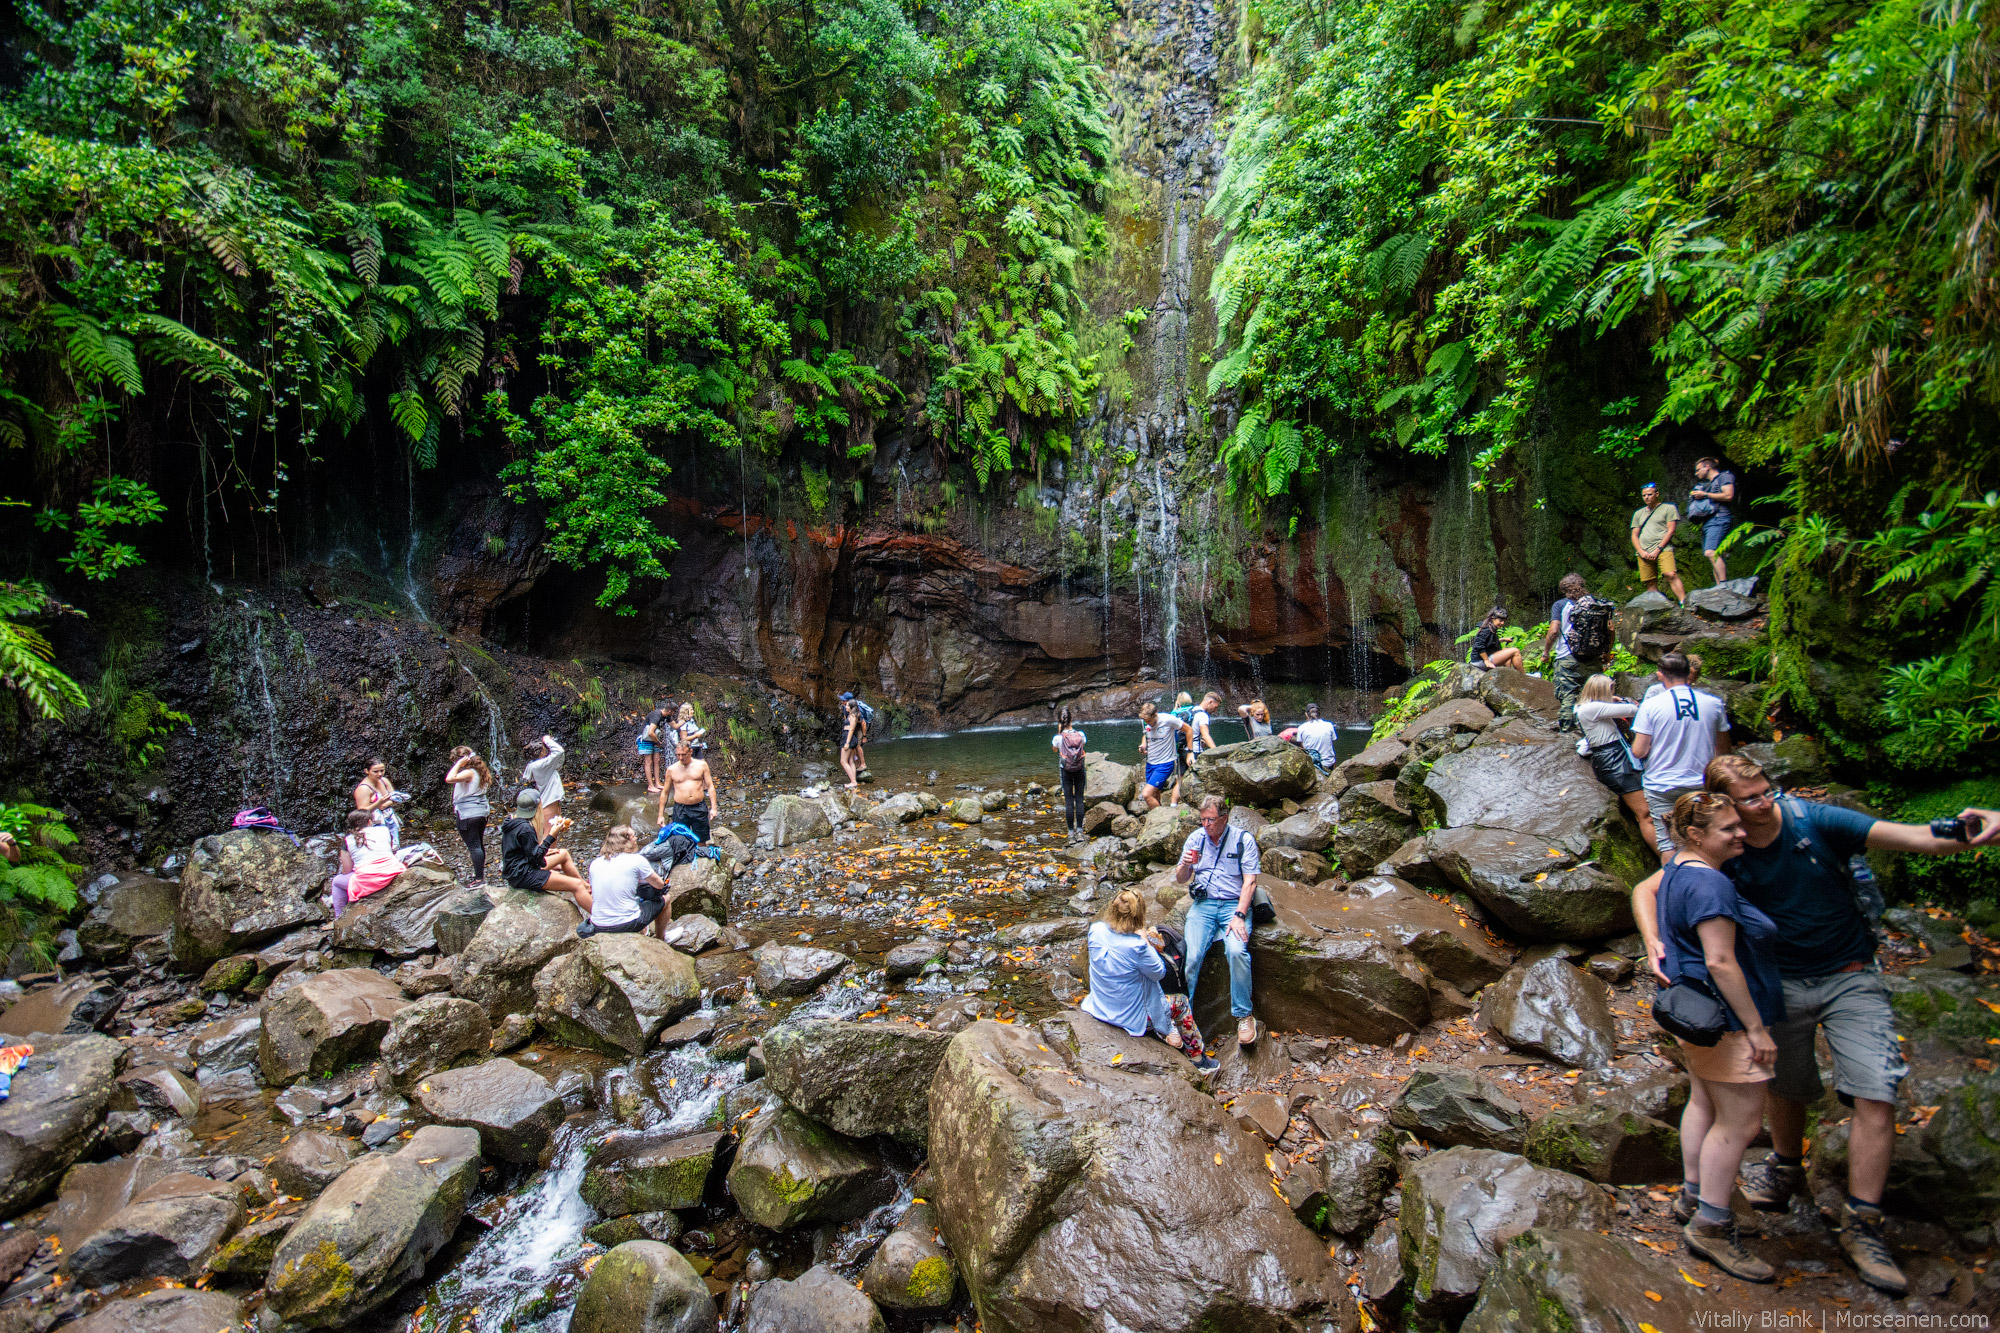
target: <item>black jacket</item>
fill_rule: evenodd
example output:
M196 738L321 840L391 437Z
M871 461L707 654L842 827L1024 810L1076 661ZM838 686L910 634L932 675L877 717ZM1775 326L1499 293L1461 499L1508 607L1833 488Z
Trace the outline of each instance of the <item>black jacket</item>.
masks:
M526 872L544 868L545 856L554 838L537 839L532 820L515 817L506 820L501 829L501 853L503 877L507 883L517 888L536 888L540 886L527 882Z

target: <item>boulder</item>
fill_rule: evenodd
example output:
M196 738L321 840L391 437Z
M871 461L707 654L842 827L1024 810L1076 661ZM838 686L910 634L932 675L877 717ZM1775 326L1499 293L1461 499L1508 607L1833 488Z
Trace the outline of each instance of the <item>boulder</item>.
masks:
M1702 1307L1685 1294L1688 1289L1671 1266L1624 1240L1574 1228L1531 1228L1506 1243L1458 1333L1627 1333L1650 1326L1663 1329L1695 1329L1702 1324Z
M1192 768L1205 794L1219 794L1231 801L1267 807L1288 799L1300 799L1314 792L1318 774L1300 746L1269 735L1252 741L1213 747L1195 758Z
M411 1003L393 1015L380 1047L383 1081L388 1088L406 1092L428 1074L485 1058L492 1045L492 1028L484 1010L470 1001L446 994L431 994Z
M1929 1093L1938 1107L1923 1130L1895 1136L1884 1201L1891 1211L1928 1218L1965 1233L1978 1234L2000 1223L2000 1074L1950 1076L1943 1087ZM1823 1128L1814 1136L1811 1163L1815 1186L1821 1189L1846 1183L1849 1123Z
M1344 787L1353 786L1393 778L1408 757L1409 747L1405 741L1393 737L1373 742L1356 755L1338 764L1335 770L1342 778ZM1469 703L1472 701L1452 701L1456 703Z
M397 1152L370 1155L355 1163L319 1196L280 1246L272 1262L265 1286L265 1308L278 1318L306 1328L338 1328L352 1324L423 1274L424 1267L456 1230L479 1176L479 1135L472 1129L425 1125Z
M201 968L229 954L253 950L301 926L322 921L326 914L320 898L330 874L327 863L302 848L283 833L250 829L237 829L196 840L182 871L172 939L173 959L185 969Z
M1540 856L1549 851L1592 862L1627 888L1655 868L1622 806L1571 744L1553 739L1498 741L1489 736L1470 748L1441 755L1424 778L1424 789L1442 814L1442 824L1456 831L1471 826L1508 831L1508 836ZM1478 897L1482 890L1469 882L1464 886ZM1630 925L1600 932L1623 933Z
M1424 1157L1404 1167L1399 1225L1402 1258L1411 1300L1418 1315L1447 1321L1469 1309L1507 1242L1533 1227L1608 1229L1613 1209L1602 1188L1569 1174L1539 1168L1517 1154L1457 1146Z
M1576 851L1571 840L1553 841L1515 830L1470 826L1432 831L1424 842L1430 862L1454 888L1463 889L1510 932L1534 940L1591 940L1631 930L1630 885L1597 862L1587 860L1589 847Z
M1121 804L1105 801L1087 808L1081 824L1085 833L1092 837L1111 833L1113 824L1122 819L1129 818Z
M1187 837L1197 826L1196 812L1189 805L1163 805L1149 810L1132 840L1131 857L1141 862L1162 862L1170 864L1178 860Z
M823 1264L810 1268L796 1280L773 1279L760 1285L752 1297L743 1333L885 1333L884 1319L872 1300Z
M782 794L772 798L759 818L756 845L759 849L771 850L830 836L832 825L823 808L811 798Z
M1810 736L1794 733L1777 742L1758 742L1738 747L1740 753L1758 763L1773 785L1791 788L1824 785L1829 779L1826 758L1818 743Z
M1529 1127L1529 1117L1523 1108L1491 1080L1471 1070L1429 1061L1418 1066L1404 1085L1390 1111L1390 1125L1414 1134L1435 1147L1466 1146L1510 1152L1520 1151Z
M1509 955L1493 945L1482 931L1470 924L1449 904L1393 876L1376 875L1349 885L1347 920L1351 926L1375 930L1407 949L1433 976L1469 995L1503 975L1510 965Z
M1254 927L1251 934L1253 1004L1258 1017L1273 1028L1313 1036L1342 1036L1385 1045L1422 1026L1431 1017L1426 972L1403 947L1373 929L1350 925L1352 899L1336 885L1307 886L1263 876L1259 883L1272 895L1276 921ZM1194 1005L1203 1032L1220 1032L1233 1025L1227 1010L1228 969L1219 942L1202 966Z
M692 916L705 916L719 926L727 924L731 899L732 872L728 864L719 858L699 857L674 867L669 874L667 916L671 922Z
M117 1102L121 1110L142 1110L161 1118L191 1119L199 1113L203 1098L201 1087L195 1078L174 1068L157 1066L131 1071L119 1077Z
M294 1133L271 1161L268 1169L275 1184L286 1194L298 1198L314 1198L336 1180L351 1164L350 1140L320 1130L306 1129Z
M175 1174L156 1181L82 1243L67 1259L70 1272L81 1284L91 1287L111 1286L146 1278L188 1279L203 1270L211 1256L246 1222L246 1208L238 1185L189 1174Z
M964 824L978 824L984 821L984 812L978 799L974 797L965 797L948 802L940 817Z
M719 1323L713 1296L687 1259L670 1245L649 1239L628 1241L614 1247L596 1263L576 1297L568 1328L574 1333L713 1333Z
M586 1239L609 1248L633 1240L651 1240L670 1244L680 1237L685 1228L678 1214L671 1211L656 1211L607 1219L584 1229Z
M467 888L459 891L440 904L431 921L432 934L439 952L448 956L458 954L468 944L493 906L493 899L484 888Z
M391 980L367 968L348 968L313 974L264 1006L258 1063L265 1083L280 1087L303 1077L323 1077L354 1061L374 1058L394 1016L409 1003Z
M126 874L101 890L90 912L77 926L78 941L86 956L98 962L122 959L138 941L162 937L171 930L179 899L179 886L145 874Z
M439 950L434 924L441 910L456 904L463 890L451 873L437 866L418 865L405 870L389 886L350 906L331 927L330 936L334 947L382 952L398 959Z
M863 1138L882 1134L921 1149L928 1140L929 1085L950 1041L949 1035L899 1024L814 1019L790 1022L767 1032L761 1043L771 1088L793 1108L842 1134Z
M1727 620L1743 619L1758 613L1763 607L1758 600L1725 585L1717 585L1691 591L1686 600L1685 607L1710 617Z
M250 1013L220 1019L200 1029L190 1043L188 1054L197 1062L199 1078L234 1070L254 1068L257 1064L262 1025L262 1014Z
M1553 719L1557 715L1558 704L1552 680L1531 677L1514 668L1502 668L1479 673L1477 688L1479 699L1500 716L1527 714Z
M675 918L662 927L657 937L663 943L685 955L692 956L714 947L722 942L722 928L713 917L697 912Z
M126 1056L124 1047L113 1039L91 1033L35 1042L36 1051L24 1060L12 1077L10 1098L0 1105L0 1218L10 1218L22 1212L55 1185L88 1144L108 1111Z
M751 954L755 964L755 984L760 995L776 998L808 995L847 967L851 961L846 956L830 950L766 943Z
M1537 1165L1585 1176L1602 1184L1631 1185L1673 1180L1683 1168L1678 1131L1666 1123L1591 1099L1576 1106L1554 1110L1537 1119L1526 1135L1523 1154Z
M483 1156L516 1163L534 1163L539 1159L562 1116L562 1100L543 1076L502 1056L480 1064L435 1072L416 1085L412 1097L431 1119L443 1125L477 1130Z
M123 1002L123 992L118 986L100 977L81 975L36 991L7 1008L0 1016L0 1032L25 1038L37 1033L53 1035L87 1033L100 1030L116 1015Z
M583 920L568 896L510 889L500 894L472 937L452 959L452 991L480 1005L495 1022L508 1015L529 1013L534 1005L533 979L551 959L578 946L575 928Z
M1513 968L1481 997L1481 1015L1485 1028L1512 1049L1543 1055L1575 1068L1594 1069L1608 1066L1616 1054L1617 1028L1610 1008L1611 990L1607 984L1558 957L1552 956Z
M558 1042L611 1054L637 1056L651 1047L662 1028L700 1007L701 988L692 959L653 937L636 934L600 934L583 941L580 947L550 961L534 979L537 1025Z
M583 1172L582 1200L607 1218L701 1207L723 1142L721 1134L705 1132L697 1134L635 1134L616 1137L593 1154Z
M1260 858L1264 873L1292 882L1314 883L1327 879L1334 870L1327 859L1314 852L1281 846L1262 850Z
M1396 1180L1397 1165L1386 1136L1361 1125L1358 1136L1347 1128L1345 1113L1335 1113L1323 1154L1295 1168L1283 1187L1286 1199L1303 1222L1320 1230L1346 1236L1361 1234L1376 1225L1385 1196Z
M218 960L205 971L197 984L197 990L201 995L232 994L244 990L260 973L260 962L258 954L237 954Z
M1407 842L1416 830L1414 824L1406 817L1383 815L1368 817L1357 815L1341 819L1325 851L1325 856L1349 879L1359 879L1371 874ZM1343 795L1340 800L1346 802L1349 795Z
M240 1229L211 1256L206 1266L207 1276L233 1279L232 1284L261 1285L278 1247L302 1213L301 1205L294 1201L280 1211L253 1220Z
M1394 739L1407 746L1426 732L1438 727L1451 731L1483 731L1493 725L1493 710L1476 699L1448 699L1428 712L1419 714L1398 728ZM1404 756L1397 755L1399 768ZM1356 777L1355 781L1369 780ZM1387 773L1376 776L1386 778Z
M1198 1329L1354 1329L1358 1320L1329 1254L1269 1186L1263 1140L1243 1130L1197 1083L1193 1066L1161 1043L1066 1014L1032 1030L981 1020L955 1036L932 1084L929 1166L940 1225L989 1333L1017 1333L1054 1328L1192 1333ZM1227 1264L1188 1263L1197 1254L1233 1255Z
M1338 798L1327 796L1315 796L1302 803L1298 811L1275 824L1268 824L1252 833L1260 849L1266 853L1277 848L1288 848L1311 852L1321 852L1332 842L1340 821L1340 802Z
M1095 806L1099 803L1110 803L1122 811L1137 793L1142 772L1140 766L1130 766L1111 761L1103 753L1091 752L1086 754L1086 769L1083 799L1087 805Z
M882 828L893 828L913 821L924 816L927 810L919 796L913 793L898 793L868 809L862 816L863 820Z
M915 1202L906 1212L875 1252L861 1275L861 1290L879 1305L895 1309L926 1311L940 1310L950 1305L957 1290L957 1268L937 1240L935 1216L929 1203Z
M727 1177L728 1189L746 1219L769 1230L782 1231L807 1222L843 1221L858 1217L894 1197L894 1182L884 1165L859 1144L820 1125L786 1106L760 1112L746 1127Z
M178 1287L148 1292L139 1296L109 1301L88 1316L66 1326L66 1333L214 1333L244 1325L247 1317L241 1299L218 1292Z
M34 1229L44 1235L53 1233L63 1253L72 1253L130 1203L136 1195L158 1181L177 1172L182 1164L171 1159L131 1154L100 1163L79 1164L70 1168L63 1176L58 1200Z
M920 976L933 962L943 959L949 946L948 940L921 939L892 947L885 955L885 969L888 980L899 980Z

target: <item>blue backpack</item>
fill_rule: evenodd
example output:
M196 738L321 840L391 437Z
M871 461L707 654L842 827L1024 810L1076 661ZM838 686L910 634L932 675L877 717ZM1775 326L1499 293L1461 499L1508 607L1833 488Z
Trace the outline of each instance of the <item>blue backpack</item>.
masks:
M702 857L719 860L721 854L717 847L702 844L691 829L683 823L673 822L660 829L653 843L641 852L644 856L669 871L676 866Z

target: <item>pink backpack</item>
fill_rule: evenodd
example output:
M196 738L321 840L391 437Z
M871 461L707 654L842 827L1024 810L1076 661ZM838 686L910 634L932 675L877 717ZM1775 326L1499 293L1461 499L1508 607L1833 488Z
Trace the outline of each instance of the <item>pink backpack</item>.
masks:
M1060 765L1062 769L1073 772L1083 770L1085 766L1084 737L1079 733L1067 729L1059 734L1058 747Z

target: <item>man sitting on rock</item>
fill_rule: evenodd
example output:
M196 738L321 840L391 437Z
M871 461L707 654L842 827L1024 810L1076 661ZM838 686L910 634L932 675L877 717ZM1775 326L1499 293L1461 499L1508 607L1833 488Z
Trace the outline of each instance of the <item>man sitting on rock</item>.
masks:
M1251 902L1261 865L1258 844L1245 830L1229 827L1229 803L1220 795L1208 795L1200 804L1199 827L1187 837L1175 876L1176 883L1191 883L1191 904L1185 921L1187 993L1194 997L1203 960L1219 936L1229 964L1231 1010L1238 1023L1238 1046L1250 1046L1257 1040L1257 1026L1252 1014L1251 960L1248 947Z
M1743 898L1769 916L1777 928L1776 957L1786 1016L1769 1030L1778 1050L1767 1108L1773 1151L1762 1161L1743 1166L1744 1195L1757 1208L1781 1210L1806 1187L1805 1136L1808 1109L1823 1099L1815 1037L1824 1031L1832 1057L1836 1094L1853 1112L1849 1130L1848 1194L1837 1213L1841 1249L1866 1283L1898 1296L1908 1285L1883 1238L1881 1205L1896 1141L1895 1115L1899 1084L1909 1071L1899 1048L1898 1023L1877 963L1875 930L1857 903L1849 860L1866 848L1945 856L2000 842L2000 812L1972 808L1929 826L1887 822L1838 806L1781 796L1758 764L1743 755L1723 755L1706 765L1705 789L1728 796L1741 816L1745 840L1742 854L1722 866ZM1657 897L1661 876L1657 873L1634 887L1633 911L1657 976L1665 956L1658 929Z

